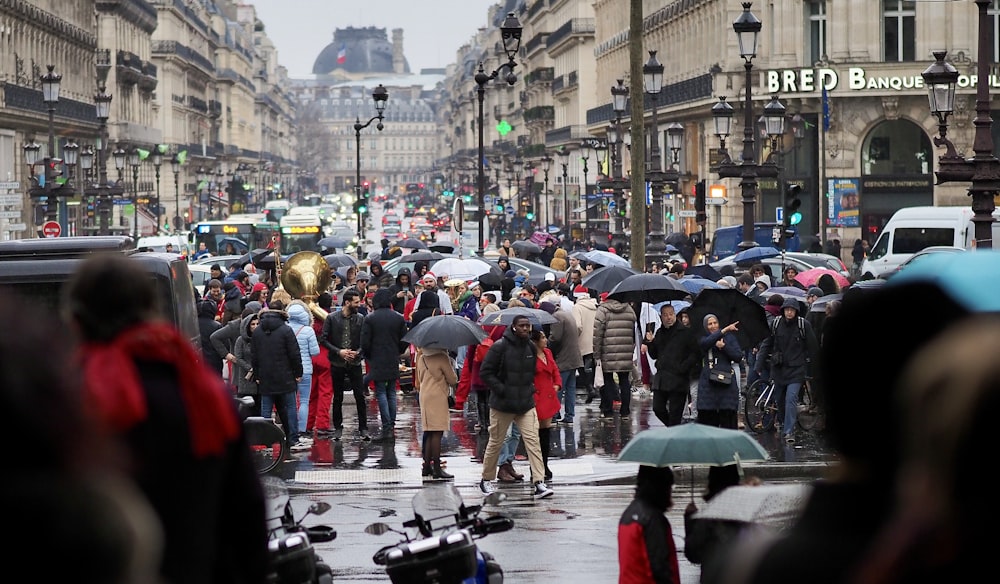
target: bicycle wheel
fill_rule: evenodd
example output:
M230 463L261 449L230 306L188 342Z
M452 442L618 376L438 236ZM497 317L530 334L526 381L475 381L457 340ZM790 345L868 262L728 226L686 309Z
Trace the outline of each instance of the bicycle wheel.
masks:
M813 399L810 383L807 379L803 384L799 394L799 400L797 421L799 426L804 430L809 431L819 428L822 424L822 415Z
M269 419L262 417L249 417L244 420L243 425L251 451L255 467L259 474L265 474L270 472L280 465L286 457L287 444L284 432Z
M777 413L777 406L773 398L773 384L768 380L758 378L747 390L744 405L745 428L756 434L773 431Z

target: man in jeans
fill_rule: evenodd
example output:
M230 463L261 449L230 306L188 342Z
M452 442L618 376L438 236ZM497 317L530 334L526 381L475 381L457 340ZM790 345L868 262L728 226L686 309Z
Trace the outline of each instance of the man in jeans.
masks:
M534 381L536 362L535 350L529 338L532 326L527 316L517 316L510 327L504 331L502 338L491 346L482 362L480 376L490 390L490 417L489 440L484 453L482 477L478 487L486 496L495 490L493 483L497 474L497 463L510 423L516 423L521 431L530 464L533 487L532 497L536 499L551 497L554 492L544 484L544 467L539 440L538 423L534 400Z
M368 373L374 382L376 399L378 403L382 427L380 440L385 441L394 439L393 431L397 410L396 384L399 377L399 365L400 355L408 349L408 344L400 341L408 330L405 321L401 314L392 309L393 292L387 288L380 288L375 293L373 299L374 310L364 318L361 331L361 352L368 365Z
M331 364L331 376L334 389L333 411L334 439L340 440L343 430L343 414L342 410L344 393L348 388L352 389L356 405L360 438L365 441L370 441L367 425L366 405L362 382L361 333L364 318L358 312L362 300L356 289L350 288L344 292L341 310L330 313L325 320L320 342L329 352Z
M775 385L775 397L778 407L778 419L781 420L780 428L787 443L795 443L795 428L797 421L799 392L809 373L809 366L818 351L818 342L811 325L805 318L799 316L800 302L793 297L787 297L782 304L782 316L775 319L771 326L772 334L761 343L755 366L759 374L766 362L770 364L771 377Z

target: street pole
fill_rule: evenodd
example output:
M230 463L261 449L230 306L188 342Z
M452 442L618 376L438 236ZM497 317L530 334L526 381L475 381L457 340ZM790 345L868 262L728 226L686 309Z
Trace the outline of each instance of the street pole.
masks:
M171 159L171 168L174 178L175 202L175 214L172 222L174 233L176 233L181 230L182 223L179 199L179 181L180 161L175 153Z
M377 114L362 125L358 117L353 127L356 135L356 179L355 188L356 194L355 207L357 218L357 224L358 242L357 251L359 259L363 259L363 244L364 236L363 227L362 196L360 170L361 159L360 154L360 132L371 125L373 121L378 120L376 127L379 132L385 128L383 123L384 111L389 94L383 85L379 84L372 94L374 102Z
M156 227L153 233L158 234L161 228L160 219L161 221L160 202L161 189L160 180L160 167L162 163L162 153L160 150L160 145L156 144L150 156L155 169L156 191L155 214Z

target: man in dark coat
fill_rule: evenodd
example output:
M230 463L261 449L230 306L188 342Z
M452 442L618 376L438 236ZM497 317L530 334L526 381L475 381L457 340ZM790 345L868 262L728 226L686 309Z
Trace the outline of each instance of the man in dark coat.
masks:
M540 303L540 308L551 314L556 318L556 322L550 325L549 336L549 347L555 358L562 382L560 392L560 396L563 403L563 415L560 421L564 424L572 426L575 414L576 388L576 370L583 367L583 359L580 347L580 327L573 313L555 305L550 300Z
M294 333L287 323L288 317L283 304L277 300L271 300L270 309L261 313L258 326L252 337L252 367L260 390L262 413L265 417L270 417L272 409L276 409L290 446L298 442L298 428L296 396L298 382L304 373L299 346Z
M391 307L400 314L404 313L407 302L415 297L415 289L412 280L411 272L408 268L402 267L399 271L393 284L387 288L391 291Z
M401 340L408 330L402 314L391 309L392 293L389 289L379 288L373 298L374 311L366 316L361 328L361 353L367 363L368 373L374 382L376 399L378 403L382 427L380 439L384 441L392 439L397 410L397 399L396 385L399 375L399 365L400 355L407 350L408 344Z
M517 316L504 332L502 337L491 346L483 360L480 369L480 377L490 390L490 415L489 440L485 450L480 490L487 495L493 492L500 451L511 423L516 423L521 433L530 464L533 487L532 498L549 498L554 492L544 484L544 464L542 459L534 397L535 387L536 354L534 345L530 340L531 324L527 316Z
M655 335L647 330L643 342L643 347L655 362L657 371L651 383L654 414L667 426L679 425L683 418L683 413L690 390L691 373L700 362L701 354L694 332L680 323L677 318L674 306L666 302L660 309L661 327L656 331Z
M218 306L216 302L208 298L204 298L197 303L197 313L201 344L201 353L205 364L222 378L223 359L211 341L211 335L223 327L215 318L218 311Z
M394 284L394 279L391 273L385 271L380 262L376 260L371 262L369 269L371 276L371 282L378 284L379 288L388 288Z
M811 325L805 318L798 316L802 305L793 297L787 297L782 304L783 318L777 319L772 328L773 334L761 343L755 367L759 372L765 362L770 362L770 373L775 385L775 397L778 407L778 417L786 442L795 443L795 430L798 414L798 398L802 385L809 374L809 365L818 351L818 342Z
M118 444L132 478L156 512L165 539L158 581L197 584L264 584L267 570L267 537L264 497L246 439L231 396L216 375L199 363L196 351L174 326L157 319L159 298L151 280L135 260L103 253L83 262L66 287L67 301L62 304L81 340L77 367L86 407Z
M361 440L368 441L372 438L368 435L366 405L362 369L361 342L361 331L364 318L358 311L362 300L355 289L348 289L344 292L341 309L330 313L324 321L323 329L319 343L328 350L331 364L331 374L334 390L333 410L334 440L340 440L343 429L343 400L345 391L351 390L354 396L358 418L358 426Z

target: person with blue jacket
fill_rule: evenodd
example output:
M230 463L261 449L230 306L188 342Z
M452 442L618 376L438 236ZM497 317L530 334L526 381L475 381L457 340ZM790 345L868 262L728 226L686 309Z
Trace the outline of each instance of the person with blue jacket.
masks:
M312 357L319 354L319 345L312 324L313 317L305 303L300 300L293 300L286 309L288 314L288 324L294 333L298 346L304 374L297 381L298 406L295 416L297 420L297 427L301 432L307 428L308 409L312 384ZM300 436L299 442L292 446L292 450L306 450L312 445L312 438L308 436Z

